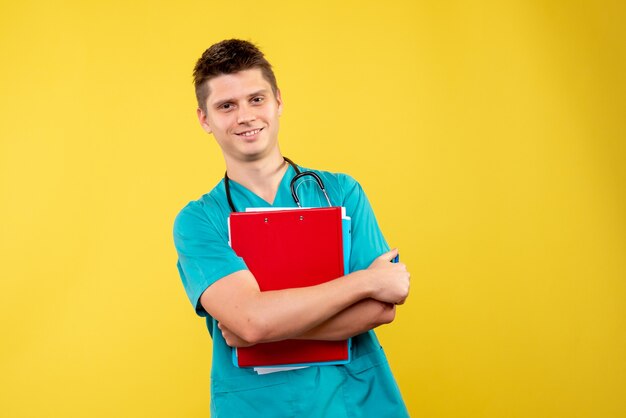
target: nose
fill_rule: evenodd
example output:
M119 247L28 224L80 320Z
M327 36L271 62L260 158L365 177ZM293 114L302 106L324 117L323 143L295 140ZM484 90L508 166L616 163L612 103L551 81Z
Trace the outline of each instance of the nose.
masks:
M239 124L243 124L251 122L255 120L256 119L252 107L247 105L243 105L238 108L239 109L237 117L237 121Z

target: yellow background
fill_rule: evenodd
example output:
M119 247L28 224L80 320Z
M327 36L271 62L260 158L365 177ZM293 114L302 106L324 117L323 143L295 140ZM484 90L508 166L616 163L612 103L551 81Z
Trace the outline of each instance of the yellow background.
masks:
M626 417L626 81L626 14L621 1L450 1L184 2L140 1L2 1L0 16L0 225L0 325L0 417L200 417L208 415L210 341L202 320L194 315L177 274L171 232L173 218L183 205L211 189L225 170L218 146L197 124L191 74L196 59L210 43L236 36L258 43L274 65L285 103L280 138L284 153L304 166L351 173L365 187L390 245L398 246L412 273L412 295L393 323L378 332L413 417Z

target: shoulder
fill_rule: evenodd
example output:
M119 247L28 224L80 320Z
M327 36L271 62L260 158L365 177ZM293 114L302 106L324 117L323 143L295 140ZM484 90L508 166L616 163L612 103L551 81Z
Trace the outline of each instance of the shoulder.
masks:
M228 211L227 204L224 204L225 196L223 181L220 181L211 191L188 203L179 211L174 221L174 234L184 234L196 230L200 227L214 224L216 219L220 219L224 216L223 212Z

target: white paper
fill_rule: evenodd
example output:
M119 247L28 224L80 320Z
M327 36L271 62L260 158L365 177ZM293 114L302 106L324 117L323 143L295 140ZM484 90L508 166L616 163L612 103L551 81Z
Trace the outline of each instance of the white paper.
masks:
M294 366L292 367L260 367L254 368L254 370L257 374L261 375L280 372L301 369L306 368L311 366Z

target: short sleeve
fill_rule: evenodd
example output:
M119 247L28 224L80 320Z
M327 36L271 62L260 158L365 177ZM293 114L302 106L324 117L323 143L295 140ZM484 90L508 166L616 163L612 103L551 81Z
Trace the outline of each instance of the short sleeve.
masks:
M358 182L348 175L340 175L339 179L341 187L344 193L343 205L346 209L346 214L352 218L352 247L350 259L350 271L355 271L365 269L373 262L375 258L388 251L389 247L383 236L371 206L362 188Z
M225 219L223 225L215 223L209 216L200 202L191 202L179 213L175 220L173 233L175 246L178 254L178 270L188 297L199 316L207 316L207 313L200 304L200 297L207 288L218 280L234 272L247 269L245 262L239 257L235 253L228 244L228 236Z

